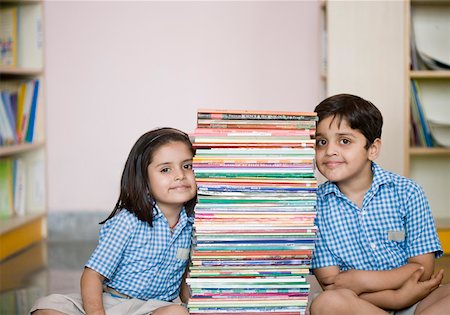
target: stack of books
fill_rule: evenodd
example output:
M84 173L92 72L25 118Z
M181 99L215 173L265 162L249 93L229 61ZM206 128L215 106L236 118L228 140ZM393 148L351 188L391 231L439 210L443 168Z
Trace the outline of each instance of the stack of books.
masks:
M195 231L191 265L187 282L191 289L192 296L188 304L190 314L269 314L274 315L305 314L309 290L306 277L309 273L311 256L314 245L316 229L314 225L317 182L314 176L314 158L315 132L317 117L315 113L221 110L198 110L198 127L193 135L196 152L193 164L198 187L198 202L195 212Z

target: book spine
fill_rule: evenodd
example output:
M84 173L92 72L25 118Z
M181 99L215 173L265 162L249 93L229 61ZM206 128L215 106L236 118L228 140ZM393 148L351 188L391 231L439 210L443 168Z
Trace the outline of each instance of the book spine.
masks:
M249 114L240 113L242 114L236 113L235 114L229 113L201 113L200 111L197 115L197 119L207 119L230 120L314 120L314 116L295 115L273 114L253 114L247 113Z
M33 142L35 126L36 113L36 109L38 100L39 84L39 80L35 80L34 83L34 87L32 100L30 112L29 121L26 134L26 142Z

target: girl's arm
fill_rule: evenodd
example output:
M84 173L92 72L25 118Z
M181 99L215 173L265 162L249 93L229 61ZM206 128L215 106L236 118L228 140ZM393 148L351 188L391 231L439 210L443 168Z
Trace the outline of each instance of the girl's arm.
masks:
M180 291L180 298L183 303L187 304L189 300L190 296L190 291L188 286L186 282L186 278L188 273L188 267L187 266L181 282Z
M103 282L106 278L90 268L86 267L83 272L80 283L81 283L81 293L83 304L84 309L87 315L104 315L105 313L103 306Z

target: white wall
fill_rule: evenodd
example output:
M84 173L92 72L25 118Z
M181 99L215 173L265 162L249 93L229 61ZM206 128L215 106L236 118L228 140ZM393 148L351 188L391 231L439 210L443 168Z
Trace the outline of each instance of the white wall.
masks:
M125 159L135 140L145 131L160 126L174 126L190 133L195 129L197 108L222 108L312 111L322 96L320 77L320 16L319 1L177 2L75 2L45 2L45 18L48 175L48 200L50 212L112 210L118 195L120 177Z
M333 95L337 93L349 93L358 95L374 103L381 111L384 119L381 157L377 160L384 168L397 173L404 173L405 137L404 133L405 105L405 71L406 65L405 40L405 1L328 1L327 15L328 37L328 95Z

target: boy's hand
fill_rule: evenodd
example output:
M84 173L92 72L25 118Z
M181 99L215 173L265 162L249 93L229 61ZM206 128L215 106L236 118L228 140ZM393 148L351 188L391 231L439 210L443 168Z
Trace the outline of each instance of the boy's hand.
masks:
M397 290L399 301L407 307L421 300L430 294L434 289L438 288L443 278L443 269L433 275L430 279L422 282L419 280L424 272L423 266L413 273L411 277L405 282L401 288Z

